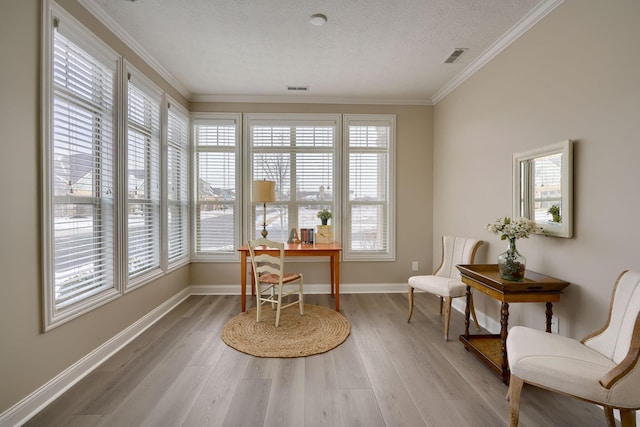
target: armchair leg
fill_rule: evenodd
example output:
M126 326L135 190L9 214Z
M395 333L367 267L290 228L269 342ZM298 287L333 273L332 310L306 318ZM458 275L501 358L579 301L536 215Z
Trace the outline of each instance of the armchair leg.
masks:
M620 409L621 426L624 427L636 427L636 417L635 410L628 410Z
M408 286L408 298L409 304L408 317L407 322L409 323L411 319L413 311L413 307L414 301L413 299L414 289L412 286Z
M524 384L523 380L516 376L511 373L508 394L510 418L510 427L517 427L519 418L519 407L520 395Z
M608 427L616 427L616 425L613 408L608 406L606 406L603 408Z
M449 326L450 320L451 308L452 302L452 298L450 297L444 297L444 304L445 308L444 319L444 337L445 341L448 341ZM442 302L442 297L441 300Z
M439 301L439 314L442 315L443 313L443 297L439 296L438 295Z

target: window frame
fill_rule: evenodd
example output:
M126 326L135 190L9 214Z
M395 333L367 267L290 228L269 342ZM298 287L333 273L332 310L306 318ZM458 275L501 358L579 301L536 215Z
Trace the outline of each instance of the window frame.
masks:
M82 315L119 297L123 289L123 285L118 276L116 267L117 257L118 237L116 231L117 215L119 204L116 193L113 198L111 243L112 247L111 264L113 283L109 288L86 297L62 307L56 306L55 287L55 221L53 147L54 105L54 79L53 60L55 31L64 31L64 36L95 59L114 63L112 82L113 89L112 106L112 132L110 144L113 153L111 174L114 192L117 191L118 182L116 145L118 130L118 99L119 81L122 71L122 59L118 54L56 3L45 0L43 4L42 18L41 113L42 138L41 142L42 190L42 224L41 233L42 237L43 299L43 330L48 331Z
M162 266L165 271L172 271L190 262L190 213L191 175L191 149L190 136L191 122L189 112L172 98L165 94L163 101L162 118L161 122L162 130L162 182L161 211L165 213L163 217L163 234L166 244L162 246ZM186 211L186 215L182 218L186 231L182 235L184 251L181 256L171 259L169 248L170 242L169 211L172 203L169 199L169 160L170 145L174 145L169 139L169 120L170 114L175 114L179 119L183 119L186 129L185 135L186 139L180 150L185 157L186 163L186 169L183 175L178 177L181 185L185 187L185 199L176 201Z
M342 213L343 221L343 229L342 236L344 261L395 261L395 215L396 203L395 199L396 173L395 163L396 153L396 116L392 114L343 114L343 184L342 191L343 209ZM349 197L350 174L349 163L351 149L349 133L350 127L354 122L360 125L383 125L389 127L389 137L387 151L387 169L386 196L384 213L386 217L387 245L386 250L379 251L355 250L351 248L351 240L350 236L352 220L350 213L351 207L368 204L351 201Z
M341 199L339 195L342 190L340 167L342 162L341 154L342 134L342 115L334 113L244 113L243 146L245 151L244 162L244 168L243 201L244 205L243 230L244 241L255 238L257 217L260 215L258 207L251 201L252 189L252 183L254 178L253 161L253 146L250 129L253 124L257 122L276 124L280 122L287 126L297 122L313 125L333 124L334 130L332 151L333 157L333 164L332 177L334 188L332 193L333 215L331 222L333 228L334 236L339 236L341 227L341 215L336 214L341 211ZM301 201L294 201L288 200L279 204L294 205L300 205ZM300 236L300 225L288 223L288 229L296 228ZM296 150L288 152L299 152Z
M127 174L122 180L124 184L121 193L124 208L121 213L122 225L126 243L120 248L125 258L122 267L123 273L126 273L125 293L148 283L165 274L162 267L162 253L166 243L162 235L163 218L165 214L162 209L162 173L163 169L161 127L163 91L141 72L125 60L123 91L122 101L123 105L123 119L122 123L123 131L121 164L123 165L122 172ZM156 103L158 118L158 128L152 131L151 138L156 140L151 142L156 145L158 166L156 179L159 185L157 206L153 205L153 199L149 198L152 209L155 207L157 214L155 218L157 229L157 262L149 268L132 274L129 270L129 255L130 243L129 220L129 207L130 203L129 194L129 154L130 150L128 108L129 99L128 90L132 80L135 81L134 87L153 99Z
M237 249L242 241L243 202L243 147L242 140L243 118L242 113L206 113L191 113L191 147L192 151L191 160L191 210L190 214L191 222L191 262L232 262L241 260ZM199 186L198 153L209 151L213 152L220 151L234 152L235 156L235 184L234 217L233 221L235 232L233 237L234 241L234 248L229 251L214 251L204 252L198 251L198 209L199 197L198 192ZM226 150L213 148L200 150L196 139L196 125L222 125L226 123L235 123L235 147L231 150Z

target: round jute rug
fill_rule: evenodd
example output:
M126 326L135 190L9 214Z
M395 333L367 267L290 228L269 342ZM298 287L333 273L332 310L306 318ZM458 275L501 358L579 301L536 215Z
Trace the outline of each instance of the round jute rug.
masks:
M326 352L336 347L346 340L350 332L350 324L344 316L330 308L314 305L304 304L304 315L300 316L297 304L282 310L279 327L275 328L275 315L276 311L267 306L262 309L261 321L257 324L255 308L249 310L231 319L224 327L221 335L222 339L226 344L239 351L258 357L291 358L307 356Z

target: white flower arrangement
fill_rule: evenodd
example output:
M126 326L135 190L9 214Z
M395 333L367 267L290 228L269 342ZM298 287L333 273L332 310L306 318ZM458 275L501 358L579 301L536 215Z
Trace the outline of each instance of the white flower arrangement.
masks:
M536 226L536 222L523 217L512 219L508 217L503 218L497 218L495 222L491 224L487 224L486 227L490 232L501 236L501 240L511 239L528 238L531 233L540 228Z

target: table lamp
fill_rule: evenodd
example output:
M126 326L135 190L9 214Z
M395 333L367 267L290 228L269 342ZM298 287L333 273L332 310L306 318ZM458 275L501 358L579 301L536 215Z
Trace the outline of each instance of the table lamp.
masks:
M261 233L262 237L266 239L268 232L266 229L266 203L269 202L270 203L276 201L275 188L275 183L276 182L272 181L263 180L253 181L252 201L255 203L263 203L263 229Z

